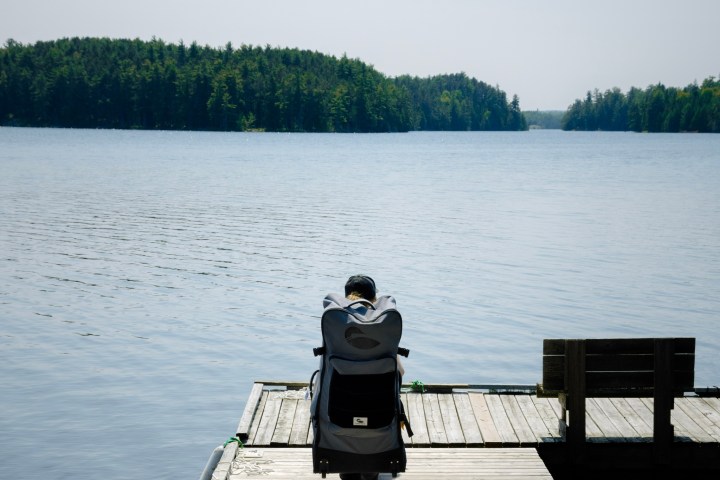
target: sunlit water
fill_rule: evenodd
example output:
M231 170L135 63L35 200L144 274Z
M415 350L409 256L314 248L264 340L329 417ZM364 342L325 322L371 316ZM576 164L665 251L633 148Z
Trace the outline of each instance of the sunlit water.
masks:
M403 345L411 349L406 379L437 382L533 384L541 379L541 339L558 337L697 336L696 386L720 383L720 136L540 132L506 133L424 133L376 135L197 133L0 129L0 135L0 478L155 479L197 478L213 448L234 433L253 379L307 380L317 364L311 349L320 344L319 319L323 295L340 291L348 274L365 273L374 277L382 294L394 294L405 320Z

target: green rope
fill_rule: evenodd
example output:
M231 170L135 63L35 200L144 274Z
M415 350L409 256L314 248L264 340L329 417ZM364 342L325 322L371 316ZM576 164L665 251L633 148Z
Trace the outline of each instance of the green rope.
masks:
M245 446L244 445L241 440L237 437L230 437L223 445L224 449L229 444L235 442L237 442L239 446L239 448L243 448Z
M425 393L426 389L425 385L422 381L418 380L416 380L411 383L411 389L416 392Z

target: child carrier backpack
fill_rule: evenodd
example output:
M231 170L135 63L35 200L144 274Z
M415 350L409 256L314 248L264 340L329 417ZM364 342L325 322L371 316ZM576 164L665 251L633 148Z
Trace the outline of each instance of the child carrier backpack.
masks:
M314 473L321 473L323 478L329 473L392 473L393 477L406 468L406 454L401 432L403 422L412 436L400 398L401 379L398 369L397 354L408 356L409 350L399 348L402 331L402 317L395 307L395 300L389 296L382 296L374 304L364 300L352 301L334 293L325 297L321 325L323 346L314 350L316 356L321 355L320 367L311 380L311 415L314 438L312 448Z

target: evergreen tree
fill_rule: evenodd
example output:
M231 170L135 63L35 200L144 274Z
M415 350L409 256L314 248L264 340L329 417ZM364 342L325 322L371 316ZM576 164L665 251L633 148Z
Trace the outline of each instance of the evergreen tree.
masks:
M691 131L720 133L720 83L710 76L701 86L693 84L681 89L672 87L668 88L661 84L649 86L644 91L633 86L625 96L617 88L601 93L596 90L594 94L588 92L584 101L577 100L568 108L563 117L562 128L566 130L627 130L639 132L672 132Z

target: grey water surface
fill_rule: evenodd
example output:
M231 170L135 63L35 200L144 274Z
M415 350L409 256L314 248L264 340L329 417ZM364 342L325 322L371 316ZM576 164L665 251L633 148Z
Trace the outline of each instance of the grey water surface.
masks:
M163 132L0 128L0 479L197 479L212 449L233 434L254 379L307 380L317 364L311 349L320 344L319 320L324 294L341 290L347 276L360 272L374 277L382 294L394 294L405 320L403 345L411 349L405 379L432 382L535 384L541 377L541 339L574 337L697 336L696 386L720 384L720 136L543 131L511 133L420 133L375 135Z

